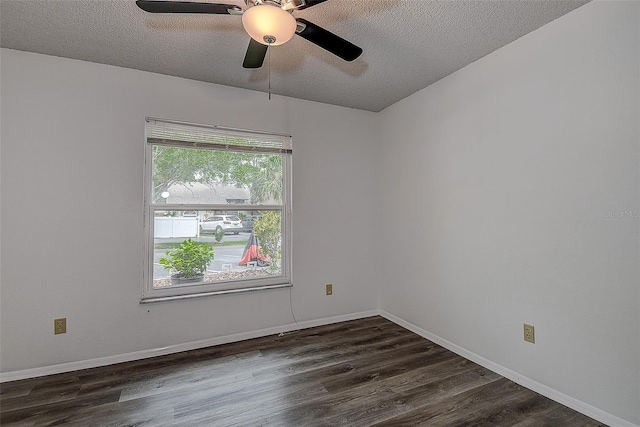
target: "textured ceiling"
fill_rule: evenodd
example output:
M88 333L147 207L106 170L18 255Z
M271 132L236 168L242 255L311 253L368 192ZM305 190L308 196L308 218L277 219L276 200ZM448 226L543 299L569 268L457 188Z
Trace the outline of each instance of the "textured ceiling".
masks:
M431 1L427 0L331 0L306 9L294 12L294 16L304 18L345 38L364 49L363 55L354 62L346 62L297 36L284 45L270 48L271 92L275 94L372 111L379 111L501 47L584 4L590 0ZM247 70L241 67L249 39L243 29L240 16L222 15L149 14L139 9L132 0L0 0L0 39L2 47L130 68L266 92L268 88L268 56L262 69ZM244 6L244 0L217 0L216 2Z

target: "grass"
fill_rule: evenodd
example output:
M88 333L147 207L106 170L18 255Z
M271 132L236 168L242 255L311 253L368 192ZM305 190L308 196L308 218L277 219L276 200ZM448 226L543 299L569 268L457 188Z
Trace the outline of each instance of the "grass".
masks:
M212 247L231 246L242 246L246 245L246 241L223 241L219 242L199 242L208 245ZM183 242L167 242L165 243L158 243L154 245L154 249L172 249L180 245Z

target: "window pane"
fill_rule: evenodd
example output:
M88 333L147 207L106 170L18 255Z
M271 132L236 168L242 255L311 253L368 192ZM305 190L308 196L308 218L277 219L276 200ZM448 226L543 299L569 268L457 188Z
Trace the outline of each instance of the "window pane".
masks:
M282 275L281 258L282 216L281 210L237 211L211 211L203 210L173 211L156 209L154 212L153 289L218 283L278 276Z
M258 204L281 205L283 184L283 159L281 154L263 154L153 145L152 150L152 204Z

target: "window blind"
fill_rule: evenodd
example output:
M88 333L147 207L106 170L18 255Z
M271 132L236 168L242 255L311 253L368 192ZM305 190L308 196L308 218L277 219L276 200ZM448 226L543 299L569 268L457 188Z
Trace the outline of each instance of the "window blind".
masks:
M258 153L271 153L292 154L292 137L288 135L246 130L217 126L206 126L154 118L146 118L146 136L148 144L157 145L186 146L184 147L237 151L244 151Z

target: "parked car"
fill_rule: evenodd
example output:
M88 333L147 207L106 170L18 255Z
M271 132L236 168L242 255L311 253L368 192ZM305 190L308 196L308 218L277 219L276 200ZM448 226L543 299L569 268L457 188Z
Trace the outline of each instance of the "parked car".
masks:
M260 218L260 215L248 215L242 220L243 230L243 231L248 232L252 232L254 227L254 220Z
M205 219L200 222L200 233L214 233L222 231L226 233L240 234L238 233L243 230L242 220L236 215L214 215Z

